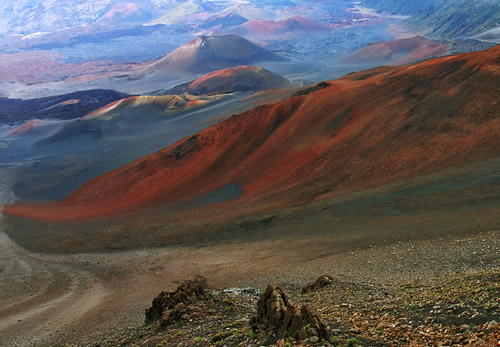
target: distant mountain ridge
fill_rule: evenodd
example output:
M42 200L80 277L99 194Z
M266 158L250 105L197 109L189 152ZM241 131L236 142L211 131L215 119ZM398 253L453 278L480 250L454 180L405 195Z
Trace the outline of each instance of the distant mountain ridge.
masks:
M363 5L394 14L399 14L412 16L408 21L409 26L425 36L436 38L450 38L467 37L482 33L490 29L500 26L500 2L488 0L425 0L413 1L387 0L364 0Z
M208 19L203 23L198 26L201 29L215 28L219 29L223 29L229 27L240 25L247 22L249 20L243 16L236 14L231 13L227 14L218 16L214 16Z
M213 1L187 0L70 0L47 1L34 0L18 0L14 1L0 1L0 35L5 34L37 35L49 32L53 32L70 28L84 27L92 25L101 20L101 24L132 21L142 24L147 23L150 19L160 17L171 12L175 13L178 8L183 7L200 10L206 9L211 10L221 9L232 5L232 1L227 0Z

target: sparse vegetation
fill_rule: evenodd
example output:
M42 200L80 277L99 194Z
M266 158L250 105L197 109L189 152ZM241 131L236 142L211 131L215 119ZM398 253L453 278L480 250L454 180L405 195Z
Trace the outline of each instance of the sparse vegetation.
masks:
M404 346L409 340L422 345L435 345L444 339L456 344L467 339L487 343L500 334L500 327L493 322L500 318L496 283L500 278L498 272L494 270L448 279L436 278L434 283L405 285L390 287L376 287L355 284L332 279L331 285L302 294L298 291L290 293L297 302L306 302L319 312L329 328L328 338L308 338L301 340L297 334L291 336L285 331L271 331L266 325L258 324L252 329L248 324L252 316L256 314L257 294L234 294L212 291L208 294L208 306L201 300L198 305L193 301L188 316L162 331L158 331L154 325L132 331L118 343L106 342L103 346L125 345L130 346L167 346L180 344L205 347L209 342L211 346L266 345L278 338L277 346L324 346L326 342L336 347L370 346L380 343L392 343ZM470 288L485 288L481 292L481 304L474 301L475 290ZM229 306L235 308L229 314L224 310ZM305 324L306 329L312 328L310 324Z

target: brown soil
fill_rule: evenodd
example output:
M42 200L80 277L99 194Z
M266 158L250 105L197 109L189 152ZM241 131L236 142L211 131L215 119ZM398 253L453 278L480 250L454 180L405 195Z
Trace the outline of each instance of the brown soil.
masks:
M419 36L402 38L387 42L376 42L353 53L344 59L347 61L360 64L373 62L393 65L406 64L445 55L448 51L448 45L437 42L434 42Z

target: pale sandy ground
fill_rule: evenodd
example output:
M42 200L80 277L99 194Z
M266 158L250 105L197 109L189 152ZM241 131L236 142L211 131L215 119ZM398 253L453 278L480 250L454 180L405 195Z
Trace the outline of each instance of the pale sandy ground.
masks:
M412 280L433 280L437 277L486 269L496 271L500 270L500 231L493 231L458 237L450 236L433 240L404 242L339 251L334 245L338 241L331 237L292 238L262 242L221 244L213 246L168 248L100 254L53 255L29 253L12 242L4 233L0 233L0 346L31 346L90 345L122 328L142 325L144 310L160 291L175 288L175 282L201 275L207 277L211 286L216 288L246 286L261 288L269 282L275 282L294 289L324 273L349 281L389 286Z

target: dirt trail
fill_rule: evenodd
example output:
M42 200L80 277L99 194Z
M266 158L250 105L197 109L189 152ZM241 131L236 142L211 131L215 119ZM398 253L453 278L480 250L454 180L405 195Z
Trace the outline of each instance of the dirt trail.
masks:
M13 346L36 345L42 343L45 339L59 330L83 317L87 312L98 305L107 294L107 290L103 286L91 272L82 270L66 262L51 261L43 257L28 253L10 240L1 230L1 219L0 222L0 346Z

